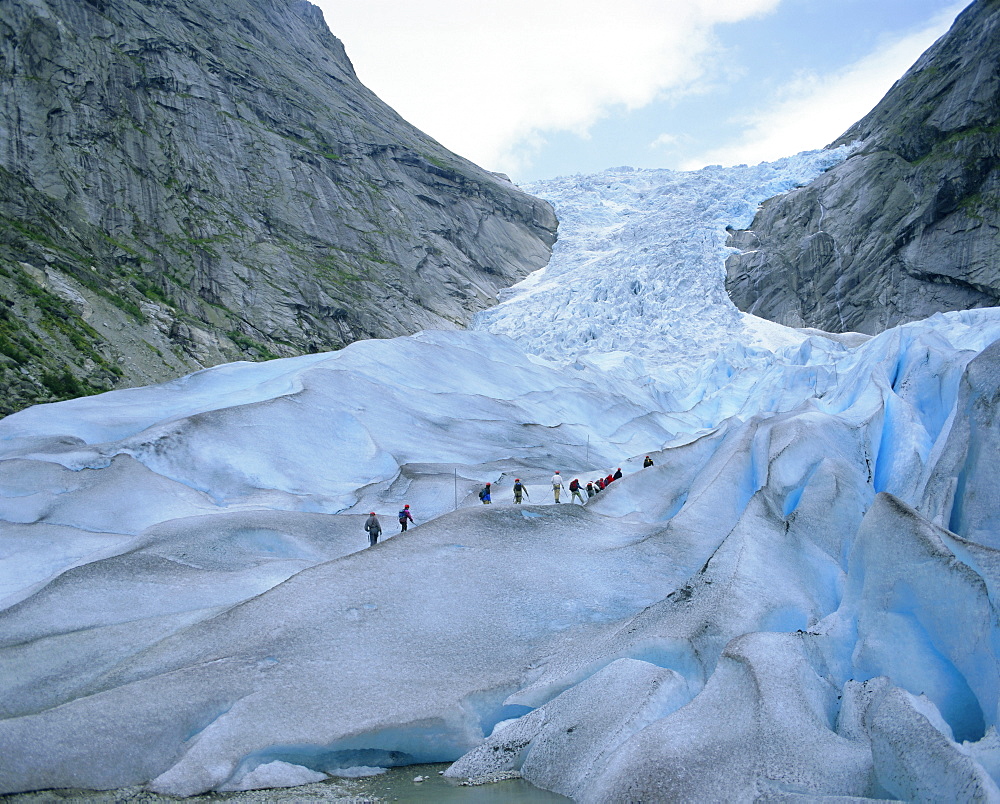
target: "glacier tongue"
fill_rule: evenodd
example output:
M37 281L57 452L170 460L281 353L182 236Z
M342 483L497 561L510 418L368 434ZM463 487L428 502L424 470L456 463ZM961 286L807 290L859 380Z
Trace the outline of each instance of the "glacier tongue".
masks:
M473 327L513 337L525 351L564 361L611 353L656 366L687 366L735 342L771 347L800 343L801 333L740 313L724 291L727 228L747 228L760 202L805 183L847 157L850 147L835 150L808 152L771 163L731 168L712 166L693 172L620 168L585 177L578 176L537 183L526 189L555 205L560 221L559 237L548 265L500 295L500 305L477 314Z
M0 793L59 787L111 788L144 783L174 795L304 782L355 769L457 759L448 775L481 779L512 772L579 801L744 800L839 797L996 801L1000 759L996 597L1000 578L1000 498L991 472L1000 451L1000 309L940 315L866 339L789 330L738 314L721 291L726 225L745 226L760 199L808 179L843 156L823 151L765 165L684 173L618 170L534 188L554 201L563 224L552 264L514 289L469 332L425 332L409 338L358 343L336 353L209 369L168 384L32 408L0 421ZM583 505L553 504L550 476L591 481L622 466L624 477ZM368 550L362 523L373 509L382 518L383 542ZM397 534L394 514L409 502L417 526ZM524 505L511 502L515 476L528 486ZM481 506L475 493L492 482L493 503Z

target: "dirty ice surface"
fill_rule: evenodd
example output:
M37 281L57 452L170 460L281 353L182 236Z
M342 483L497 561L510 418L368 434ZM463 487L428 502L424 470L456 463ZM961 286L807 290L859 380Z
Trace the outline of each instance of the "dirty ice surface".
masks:
M0 793L62 787L105 789L141 785L172 795L299 784L408 764L454 761L448 777L485 781L516 776L579 801L748 800L832 796L938 800L999 799L997 613L1000 549L997 401L1000 388L1000 310L937 315L869 339L791 331L740 315L721 291L726 226L748 226L758 201L805 181L844 155L820 151L761 166L679 173L621 169L532 188L554 202L563 224L552 264L514 289L471 330L358 343L336 353L210 369L163 385L33 408L0 420ZM583 505L553 499L551 475L591 482L620 468L624 476ZM371 549L362 525L371 510L380 515L384 537ZM407 503L417 523L401 535L395 514ZM511 502L515 477L528 486L523 505ZM494 491L488 507L476 495L487 481Z

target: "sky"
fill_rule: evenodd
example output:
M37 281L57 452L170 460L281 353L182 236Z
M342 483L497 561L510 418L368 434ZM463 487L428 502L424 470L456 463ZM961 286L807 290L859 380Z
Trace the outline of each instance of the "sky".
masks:
M518 183L625 166L690 170L709 165L756 164L827 145L868 112L929 45L945 33L968 1L947 0L501 0L483 4L459 0L316 0L332 32L341 39L361 81L411 123L453 151L490 170L507 173Z

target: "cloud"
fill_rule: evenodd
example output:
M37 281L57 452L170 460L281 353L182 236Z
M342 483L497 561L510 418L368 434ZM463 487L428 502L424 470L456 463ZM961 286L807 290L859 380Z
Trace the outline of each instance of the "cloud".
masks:
M458 153L489 169L516 172L545 141L546 132L569 131L582 136L612 108L639 109L667 92L682 93L702 78L713 46L712 29L717 23L738 21L774 11L780 0L507 0L495 3L472 3L467 0L423 0L419 4L397 0L314 0L323 10L328 26L343 42L362 82L407 120Z
M662 133L649 144L649 147L654 149L659 148L666 148L677 144L681 139L679 136L667 133Z
M743 132L739 140L728 145L706 151L683 162L680 169L693 170L712 163L727 166L770 161L804 151L823 147L836 139L872 109L892 86L933 42L946 32L957 15L968 4L965 0L939 13L923 28L895 41L883 43L878 50L847 67L829 75L799 74L772 96L771 103L753 115L742 118Z

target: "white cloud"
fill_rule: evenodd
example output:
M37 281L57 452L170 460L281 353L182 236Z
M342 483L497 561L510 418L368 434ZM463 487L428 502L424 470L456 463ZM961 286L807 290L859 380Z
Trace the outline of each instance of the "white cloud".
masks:
M712 26L772 12L780 0L507 0L491 3L472 3L467 0L424 0L420 3L391 0L314 0L323 10L329 27L343 42L362 82L405 118L449 148L489 169L515 172L552 131L571 131L581 136L612 107L640 108L666 92L682 92L701 78L712 44Z
M679 136L667 133L662 133L650 143L649 147L654 149L659 148L664 148L672 146L678 143L681 140Z
M751 117L745 118L743 135L738 142L701 153L682 164L681 169L697 169L709 164L734 165L769 161L804 151L823 147L833 141L869 112L933 42L947 31L956 16L968 4L965 0L940 13L925 27L893 42L884 43L879 49L846 68L829 75L799 74L772 97L770 104Z

